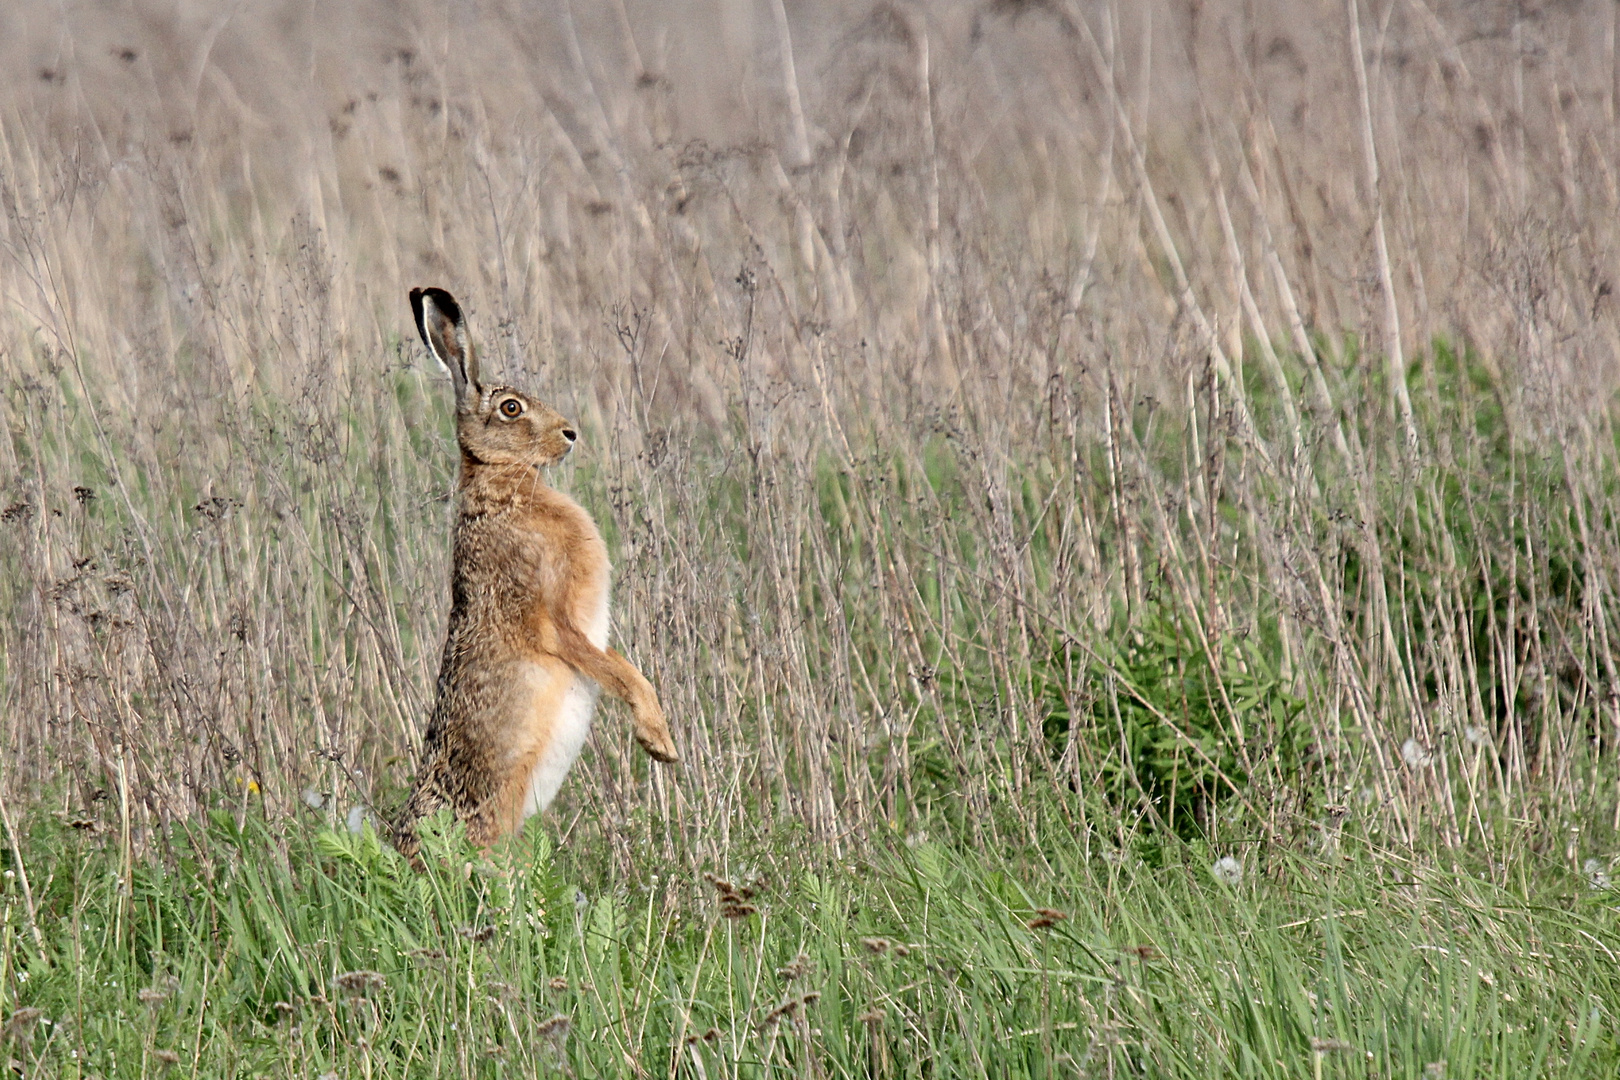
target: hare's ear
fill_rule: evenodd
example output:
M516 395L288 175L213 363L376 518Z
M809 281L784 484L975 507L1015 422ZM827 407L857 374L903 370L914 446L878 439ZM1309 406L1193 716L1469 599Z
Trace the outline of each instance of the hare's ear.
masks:
M410 297L416 324L423 341L435 358L451 375L459 403L470 398L475 399L480 394L478 363L476 351L465 332L462 314L458 304L447 291L436 288L411 290Z

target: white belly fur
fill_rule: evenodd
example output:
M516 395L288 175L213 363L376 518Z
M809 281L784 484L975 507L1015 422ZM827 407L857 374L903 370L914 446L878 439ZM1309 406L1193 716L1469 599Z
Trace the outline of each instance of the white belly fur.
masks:
M595 705L600 689L593 680L576 674L563 699L550 741L542 751L531 775L523 810L524 819L546 809L555 796L588 737ZM604 586L598 608L585 629L587 638L599 648L606 649L609 632L609 595Z

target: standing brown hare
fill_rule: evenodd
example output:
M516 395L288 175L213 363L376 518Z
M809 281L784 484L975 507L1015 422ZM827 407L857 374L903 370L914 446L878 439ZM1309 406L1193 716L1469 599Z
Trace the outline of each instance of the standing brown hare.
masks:
M450 807L476 845L487 846L549 805L587 738L599 689L631 706L638 743L656 760L673 763L678 756L654 689L636 667L608 645L610 566L604 541L590 516L572 498L548 485L540 471L567 456L577 438L575 427L551 407L510 387L481 384L477 356L456 301L444 289L412 289L411 302L421 339L454 379L460 464L448 631L416 783L395 826L399 848L414 861L418 858L417 822L444 806Z

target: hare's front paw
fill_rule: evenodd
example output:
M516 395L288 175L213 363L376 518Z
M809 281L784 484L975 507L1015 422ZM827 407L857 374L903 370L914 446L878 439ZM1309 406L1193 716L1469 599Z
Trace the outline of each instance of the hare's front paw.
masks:
M661 708L654 701L636 710L635 721L635 733L637 741L649 755L660 762L673 763L679 758Z

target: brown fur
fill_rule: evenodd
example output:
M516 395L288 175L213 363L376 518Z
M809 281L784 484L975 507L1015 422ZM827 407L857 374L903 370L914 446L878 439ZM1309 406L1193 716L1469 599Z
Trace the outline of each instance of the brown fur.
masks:
M448 805L481 847L520 827L532 773L552 739L564 700L575 678L587 678L632 707L637 741L658 761L676 761L675 747L654 689L636 668L614 649L598 649L586 636L610 586L610 565L604 543L592 519L573 499L546 484L539 469L562 460L576 438L571 424L549 406L508 387L479 385L476 352L465 338L459 309L447 292L431 289L411 292L419 330L431 351L450 369L457 391L457 434L461 452L449 627L417 780L394 829L400 849L415 861L419 845L414 827L422 817ZM533 678L535 667L550 677L537 687Z

